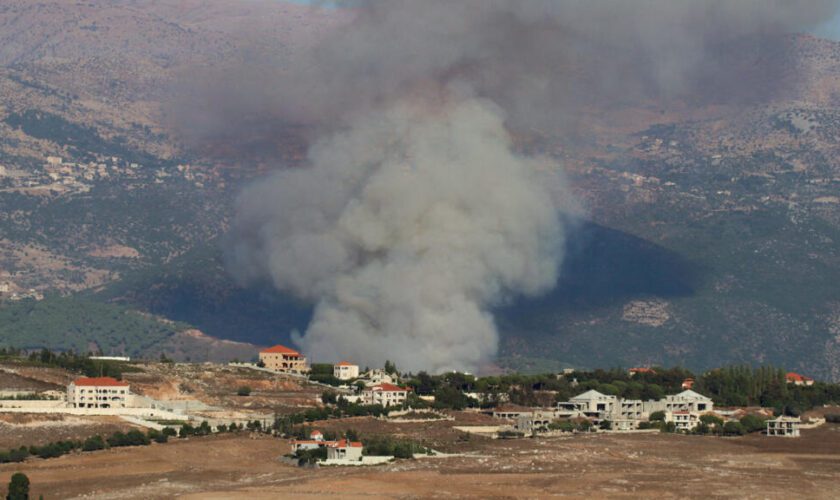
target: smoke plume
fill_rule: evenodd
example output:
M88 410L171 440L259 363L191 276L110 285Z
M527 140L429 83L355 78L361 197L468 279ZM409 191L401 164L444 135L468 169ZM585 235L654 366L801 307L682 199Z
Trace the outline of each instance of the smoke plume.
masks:
M282 170L243 190L230 240L230 268L245 282L269 277L278 288L315 303L314 318L299 342L307 353L326 362L342 356L376 366L389 357L405 369L474 369L496 355L498 335L489 309L515 294L540 294L555 286L565 234L556 209L568 195L558 166L514 153L507 130L546 126L560 131L580 107L603 101L685 95L712 88L716 95L738 95L743 61L725 52L733 44L806 29L835 12L838 0L414 0L360 0L341 3L351 18L314 46L274 65L260 59L237 70L237 75L258 74L272 85L247 88L247 97L229 88L224 122L237 123L237 113L258 121L306 124L319 132L302 170Z

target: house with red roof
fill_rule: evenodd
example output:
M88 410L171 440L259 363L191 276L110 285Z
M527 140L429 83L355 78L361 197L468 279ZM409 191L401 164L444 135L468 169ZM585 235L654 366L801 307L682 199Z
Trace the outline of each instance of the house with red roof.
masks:
M639 374L654 374L657 372L653 369L648 367L633 367L635 368L630 368L628 371L628 375L632 377L633 376Z
M327 446L327 460L362 460L363 443L359 442L355 442L346 439L342 439Z
M294 452L301 450L316 449L322 447L328 446L335 443L335 441L325 441L322 433L318 430L313 430L310 434L308 440L301 440L293 439L290 443Z
M130 394L128 383L109 377L79 377L67 386L67 401L73 408L127 408Z
M794 372L788 372L786 375L786 380L788 384L793 384L799 386L810 386L814 384L814 379L810 378Z
M337 379L342 380L351 380L355 379L359 377L359 366L346 361L342 361L334 365L334 375Z
M384 407L391 406L399 406L405 403L408 393L407 389L388 383L381 383L376 385L365 388L361 394L363 403L371 405L378 404Z
M267 369L285 373L302 374L309 372L306 357L295 350L281 345L277 345L260 351L259 359Z

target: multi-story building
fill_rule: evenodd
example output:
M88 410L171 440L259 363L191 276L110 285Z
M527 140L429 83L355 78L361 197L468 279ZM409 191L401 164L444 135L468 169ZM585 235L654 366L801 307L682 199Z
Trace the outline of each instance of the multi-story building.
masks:
M407 389L392 384L382 383L377 385L365 388L362 392L362 400L364 404L378 404L384 407L391 406L398 406L405 403L408 393Z
M359 366L350 363L345 361L342 361L334 365L334 376L340 380L350 380L355 379L359 377Z
M697 412L689 411L676 411L672 412L666 412L666 422L674 422L676 431L683 431L687 432L692 430L700 424L699 415Z
M686 390L678 394L665 396L666 398L657 402L653 406L651 412L657 410L674 412L678 411L705 412L713 411L714 402L709 398L691 390Z
M678 412L692 412L698 419L700 414L712 411L714 406L713 401L709 398L690 390L684 391L678 394L667 396L663 399L646 401L638 400L622 399L615 396L605 395L595 390L591 390L572 398L567 402L561 402L557 404L556 417L564 418L586 417L596 422L603 420L608 420L614 423L622 421L622 428L635 426L632 422L644 421L648 419L653 412L662 411L672 415ZM689 418L680 416L681 421Z
M75 408L127 408L130 394L129 384L110 377L81 377L70 383L67 388L67 402Z
M259 354L259 358L266 368L276 371L287 373L302 374L309 371L306 359L302 354L297 351L281 345L277 345L261 351Z
M767 420L766 423L766 430L767 436L798 437L800 436L800 431L801 419L797 417L780 416L775 419Z

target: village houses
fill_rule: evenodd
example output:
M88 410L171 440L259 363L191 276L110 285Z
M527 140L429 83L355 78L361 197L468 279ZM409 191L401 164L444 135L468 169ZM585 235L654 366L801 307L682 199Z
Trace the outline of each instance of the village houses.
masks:
M79 377L67 386L67 401L73 408L124 408L128 406L129 393L129 384L110 377Z
M277 345L260 351L259 355L259 359L264 365L267 368L278 372L296 374L303 374L309 371L306 358L302 354L297 351L281 345Z

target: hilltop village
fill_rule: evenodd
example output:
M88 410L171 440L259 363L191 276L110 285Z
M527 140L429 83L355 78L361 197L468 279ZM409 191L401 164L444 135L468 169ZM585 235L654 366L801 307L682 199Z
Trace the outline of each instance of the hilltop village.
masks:
M473 436L483 439L546 439L567 435L618 433L675 433L732 437L755 433L769 437L795 437L839 417L828 410L813 412L840 401L840 388L796 373L769 368L730 367L711 371L698 376L679 368L636 367L628 370L590 371L567 369L560 373L527 376L518 374L481 377L456 372L439 375L401 373L392 362L374 370L345 360L331 364L309 364L304 354L280 344L260 351L254 363L190 364L135 362L125 357L83 356L45 351L26 354L11 352L4 354L1 373L7 380L0 394L0 415L33 418L116 418L147 434L147 442L166 436L185 436L244 430L265 433L288 443L288 453L276 453L289 463L332 465L373 465L399 457L441 453L433 442L380 434L375 422L425 423L448 422L460 441ZM371 418L364 426L373 429L371 437L351 428L336 429L334 423L346 418ZM15 448L31 443L12 443L10 452L0 456L0 461L13 461ZM104 448L119 442L120 437L96 436ZM76 435L75 440L83 444L91 436ZM453 442L442 446L452 453Z
M463 373L405 373L389 361L382 368L361 366L349 359L311 364L301 352L278 344L255 353L251 362L207 363L176 363L164 358L153 362L117 356L78 355L68 352L0 350L0 474L23 470L37 481L39 470L110 468L115 460L145 464L144 478L155 478L162 463L172 472L162 476L189 482L189 491L246 487L257 479L241 480L242 474L282 479L325 468L336 474L364 474L363 470L446 472L564 470L576 467L557 452L577 454L580 468L596 466L601 448L626 463L645 449L657 457L674 453L699 459L740 444L769 450L830 445L840 429L840 386L774 368L726 367L699 374L680 368L645 367L605 370L575 370L533 375L512 373L478 377ZM49 495L61 497L123 490L126 481L140 481L139 472L126 470L112 486L95 488L81 480L64 480L53 472L40 476ZM187 487L155 483L155 494L170 496ZM136 484L135 496L143 496L148 480ZM185 479L196 470L203 470L201 478ZM310 479L335 477L314 472ZM224 474L214 470L213 455Z

